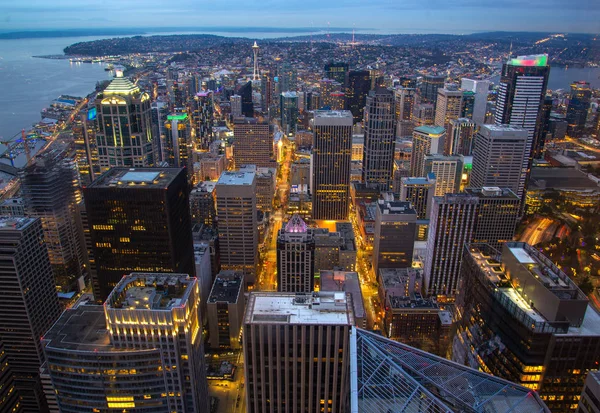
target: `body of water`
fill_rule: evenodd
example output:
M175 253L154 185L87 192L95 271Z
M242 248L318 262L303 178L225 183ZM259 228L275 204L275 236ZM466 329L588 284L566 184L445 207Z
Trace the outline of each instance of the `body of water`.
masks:
M77 37L0 40L0 90L2 94L0 99L0 140L9 139L41 118L40 111L61 94L84 96L93 90L97 81L108 79L109 75L101 64L71 63L67 60L55 60L34 58L35 55L44 55L61 54L64 47L77 42L110 37ZM593 87L600 88L600 68L588 68L584 69L568 68L551 68L549 83L549 89L567 89L574 80L587 80ZM281 33L213 33L225 35L249 37L277 37L287 34Z

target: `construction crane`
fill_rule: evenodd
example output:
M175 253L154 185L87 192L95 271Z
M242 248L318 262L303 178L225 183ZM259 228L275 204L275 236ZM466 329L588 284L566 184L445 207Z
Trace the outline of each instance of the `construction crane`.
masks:
M26 158L26 167L31 163L32 156L31 155L31 149L29 143L30 140L36 140L41 137L36 133L31 133L27 134L24 129L21 132L21 136L19 139L15 139L16 135L10 140L4 141L0 140L0 143L6 145L7 149L2 156L7 158L11 161L11 166L15 167L14 160L20 155L15 152L15 150L22 143Z

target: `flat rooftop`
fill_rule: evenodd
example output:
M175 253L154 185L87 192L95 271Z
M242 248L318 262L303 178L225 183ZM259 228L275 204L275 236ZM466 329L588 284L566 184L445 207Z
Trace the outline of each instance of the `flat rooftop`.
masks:
M307 324L330 325L353 325L354 321L349 296L344 292L321 292L305 294L283 293L250 293L245 319L245 323L256 324Z
M327 270L320 272L321 291L342 291L351 294L354 313L356 318L366 318L366 313L364 307L362 292L360 285L358 273L354 272L338 271L331 271Z
M600 190L600 186L590 179L588 177L584 172L571 168L556 168L540 167L531 169L530 185L530 189L595 189Z
M172 181L182 172L182 168L113 168L103 174L90 185L89 188L146 188L150 187L159 188L167 188Z
M0 231L4 230L8 231L9 230L19 230L23 229L28 226L35 221L36 218L25 217L11 216L6 216L4 217L0 217Z
M163 310L170 310L174 307L184 304L188 299L190 292L190 287L196 282L196 278L190 277L186 274L156 273L133 273L124 277L115 287L107 299L105 304L107 308L122 309Z
M412 215L416 214L415 209L411 206L410 202L402 201L387 201L379 200L377 205L382 214L397 215Z
M192 189L191 194L198 193L211 193L213 192L215 188L217 183L214 181L203 181L199 183Z
M243 290L243 282L244 276L242 272L234 271L223 271L217 275L214 282L208 299L208 303L224 302L233 304L239 302L240 294Z
M87 351L120 351L111 345L109 333L106 327L106 321L103 307L100 305L81 305L75 308L65 310L59 318L42 338L43 343L48 347L57 349Z
M352 114L350 111L346 110L316 110L314 113L314 119L325 118L339 118L352 119Z
M415 132L417 132L430 135L441 135L447 131L444 127L436 126L419 126L414 129Z
M504 132L514 134L512 133L519 132L526 137L527 134L527 130L522 128L512 126L505 124L500 125L490 124L486 124L482 125L481 130L487 130L495 132Z
M388 295L387 300L389 304L392 309L413 309L417 310L422 309L437 309L439 308L437 304L434 300L430 299L424 298L418 293L414 293L409 296L402 296Z
M485 199L490 199L507 198L515 200L521 200L513 191L508 188L490 187L484 187L482 188L465 188L464 192Z
M223 172L219 178L217 185L251 185L255 179L256 173L254 172L245 172L239 171L237 172Z

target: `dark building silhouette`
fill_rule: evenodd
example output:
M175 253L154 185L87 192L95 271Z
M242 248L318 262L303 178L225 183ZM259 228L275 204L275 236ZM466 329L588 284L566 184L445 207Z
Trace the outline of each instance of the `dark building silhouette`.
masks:
M241 96L242 108L242 115L245 117L254 117L254 107L252 97L252 82L248 80L248 82L239 88L237 95Z
M583 131L591 101L592 92L589 83L584 81L578 81L571 84L571 91L567 110L568 134L571 136L579 136Z
M371 85L370 72L367 70L362 70L360 71L352 71L348 72L348 84L346 91L347 109L351 111L355 123L359 122L363 120L363 114L366 103L366 99L370 89Z
M333 63L335 62L331 62L326 64L324 68L324 74L325 78L331 79L336 81L342 85L347 85L347 77L349 65L347 63L341 62Z

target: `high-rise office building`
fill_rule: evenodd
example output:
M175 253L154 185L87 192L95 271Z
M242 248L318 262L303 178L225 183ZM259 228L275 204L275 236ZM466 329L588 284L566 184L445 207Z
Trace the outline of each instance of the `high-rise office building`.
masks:
M277 293L250 293L243 330L247 411L253 413L272 411L287 413L298 411L309 413L324 412L341 413L350 411L350 339L354 320L351 295L343 292L321 292L309 294Z
M513 127L506 125L482 125L475 139L473 163L469 186L475 188L493 186L510 189L521 198L523 197L527 172L523 168L523 164L528 152L528 131L522 128Z
M153 141L152 130L150 96L133 83L118 71L118 76L111 82L103 92L97 94L96 100L97 120L98 130L96 134L96 138L98 153L98 160L101 170L105 171L112 167L147 167L152 166L156 163Z
M212 130L214 118L214 111L213 92L209 90L207 91L202 91L195 94L194 98L190 100L189 104L191 116L192 126L195 132L195 149L202 150L208 150L211 144L214 140L214 135Z
M215 208L216 194L215 188L217 183L213 181L202 181L195 186L191 191L189 196L190 202L191 225L200 224L212 227L216 227L216 206Z
M272 72L268 71L263 71L261 75L261 97L262 109L263 113L268 115L271 107L273 103L274 83Z
M234 120L234 157L235 163L238 168L244 165L255 165L259 167L265 167L274 166L273 153L273 144L270 133L268 121L262 118L239 118Z
M85 272L83 254L83 241L76 225L77 204L81 201L81 193L76 163L72 160L64 159L65 153L61 152L48 151L43 155L36 157L35 161L20 172L22 194L26 212L28 216L40 218L44 232L44 239L54 274L55 282L59 291L68 292L78 289L78 280Z
M421 126L414 129L413 134L413 145L410 168L410 175L414 177L425 177L425 156L429 154L439 154L443 152L444 144L446 137L446 131L443 127L437 126Z
M461 112L460 117L465 118L472 119L475 107L476 97L476 93L471 91L463 90L462 102L461 107Z
M424 159L424 168L426 176L433 172L435 179L435 196L443 196L447 193L459 193L463 170L463 161L461 156L448 156L437 154L434 155L426 155Z
M444 88L445 84L446 76L428 75L424 75L421 81L420 88L420 94L421 98L429 103L431 103L435 106L437 102L438 94L438 89Z
M284 62L279 66L278 71L278 94L286 91L296 91L298 88L298 76L297 71L289 62Z
M394 93L387 89L379 88L369 92L366 102L365 113L365 135L363 165L363 182L367 185L385 190L389 189L392 177L395 145L395 135L396 129Z
M427 126L434 125L435 117L435 106L430 103L419 103L414 105L413 110L412 118L414 127Z
M567 111L568 132L571 137L579 137L583 131L586 121L591 102L592 91L588 82L582 81L571 83L571 89Z
M447 194L443 197L434 197L427 243L424 271L424 289L428 295L432 295L449 299L453 299L458 291L459 287L459 273L462 257L463 245L471 241L474 224L476 220L479 201L478 197L462 193L460 194Z
M163 161L168 163L169 167L181 168L185 168L187 173L188 178L191 182L193 175L193 151L192 130L188 114L183 111L178 113L173 113L167 116L167 121L165 125L166 132L163 148Z
M177 168L114 168L105 173L84 190L84 196L96 265L96 276L91 280L95 299L102 303L124 274L136 271L163 273L172 272L194 275L194 260L189 207L188 186L185 170Z
M362 122L363 118L364 110L366 103L367 96L369 92L371 84L370 73L368 70L354 70L348 72L348 85L346 89L346 93L347 109L351 111L354 119L354 123Z
M342 85L346 85L349 65L347 63L341 62L333 63L335 62L331 62L326 64L324 68L324 77L330 79L334 80Z
M278 291L285 292L311 293L314 289L315 243L313 232L297 214L294 214L284 227L279 231L277 239L277 263Z
M400 200L410 202L411 206L415 209L418 220L429 219L434 196L436 188L436 180L434 174L429 174L425 177L406 177L401 179L400 196Z
M280 122L283 133L287 136L294 136L297 130L298 118L298 97L296 92L288 92L281 93L280 99L280 116L281 114Z
M215 278L210 294L207 301L207 313L209 337L210 346L215 349L227 348L236 349L241 348L241 329L243 321L245 300L244 293L244 276L243 272L237 271L221 271Z
M64 413L134 411L179 412L204 412L209 403L202 338L199 289L197 280L185 274L133 273L123 277L110 294L104 306L83 304L67 310L42 338L47 362L45 369L49 374L60 411Z
M579 403L577 413L600 413L600 371L594 370L588 373Z
M475 93L475 100L474 102L472 119L475 124L482 125L485 120L487 109L487 104L490 82L487 80L478 80L463 78L461 81L461 89Z
M352 139L352 129L353 121L351 111L316 111L314 115L314 143L312 157L312 165L313 219L322 220L343 220L347 218L349 206L349 193Z
M588 298L566 274L538 250L524 243L510 242L504 244L502 253L482 244L471 244L463 247L464 258L461 272L464 285L457 303L462 316L454 342L453 359L459 362L520 384L529 388L540 396L553 412L567 412L576 410L588 371L597 369L600 358L600 316L588 303Z
M416 226L417 214L409 202L399 202L378 200L377 205L374 234L373 259L373 267L376 275L380 268L408 268L412 266Z
M4 376L6 380L0 383L0 387L10 386L11 378L23 412L43 412L46 408L46 402L43 394L39 373L44 360L40 339L51 325L58 319L61 310L56 292L52 269L43 239L43 231L40 219L20 217L2 217L0 221L0 282L2 286L0 290L0 340L10 368L10 375Z
M449 124L452 120L460 118L462 116L463 92L462 90L453 90L445 88L440 88L438 92L434 124L437 126L444 127L448 133Z
M254 108L252 92L252 81L249 81L240 87L237 93L241 98L241 116L248 117L254 117Z
M467 118L460 118L451 120L449 126L445 144L445 149L444 153L452 155L458 155L471 156L473 153L475 130L475 122Z
M395 115L397 127L396 136L401 137L412 136L413 126L413 113L416 101L417 94L416 89L400 87L394 90L395 106Z
M321 103L322 107L327 107L331 110L332 102L332 94L341 93L342 91L342 84L333 80L334 79L323 78L325 79L320 80L320 89ZM319 109L319 107L314 109Z
M245 273L245 282L251 284L255 282L256 272L256 267L258 263L258 241L256 195L256 174L252 172L224 172L219 179L216 186L217 212L221 258L221 266L223 270L237 270Z
M234 119L243 116L242 111L242 103L241 96L236 94L230 97L231 114Z
M543 133L542 111L550 69L547 55L535 55L531 56L521 56L511 59L503 65L498 94L496 102L495 121L496 125L508 125L527 130L527 137L526 154L523 165L524 176L528 175L534 155L541 153L540 147ZM522 196L521 192L516 195Z
M473 231L472 242L477 243L487 244L498 250L502 250L502 244L513 240L520 211L521 200L514 192L507 188L489 187L481 188L466 188L465 192L479 198L479 204L478 211Z

